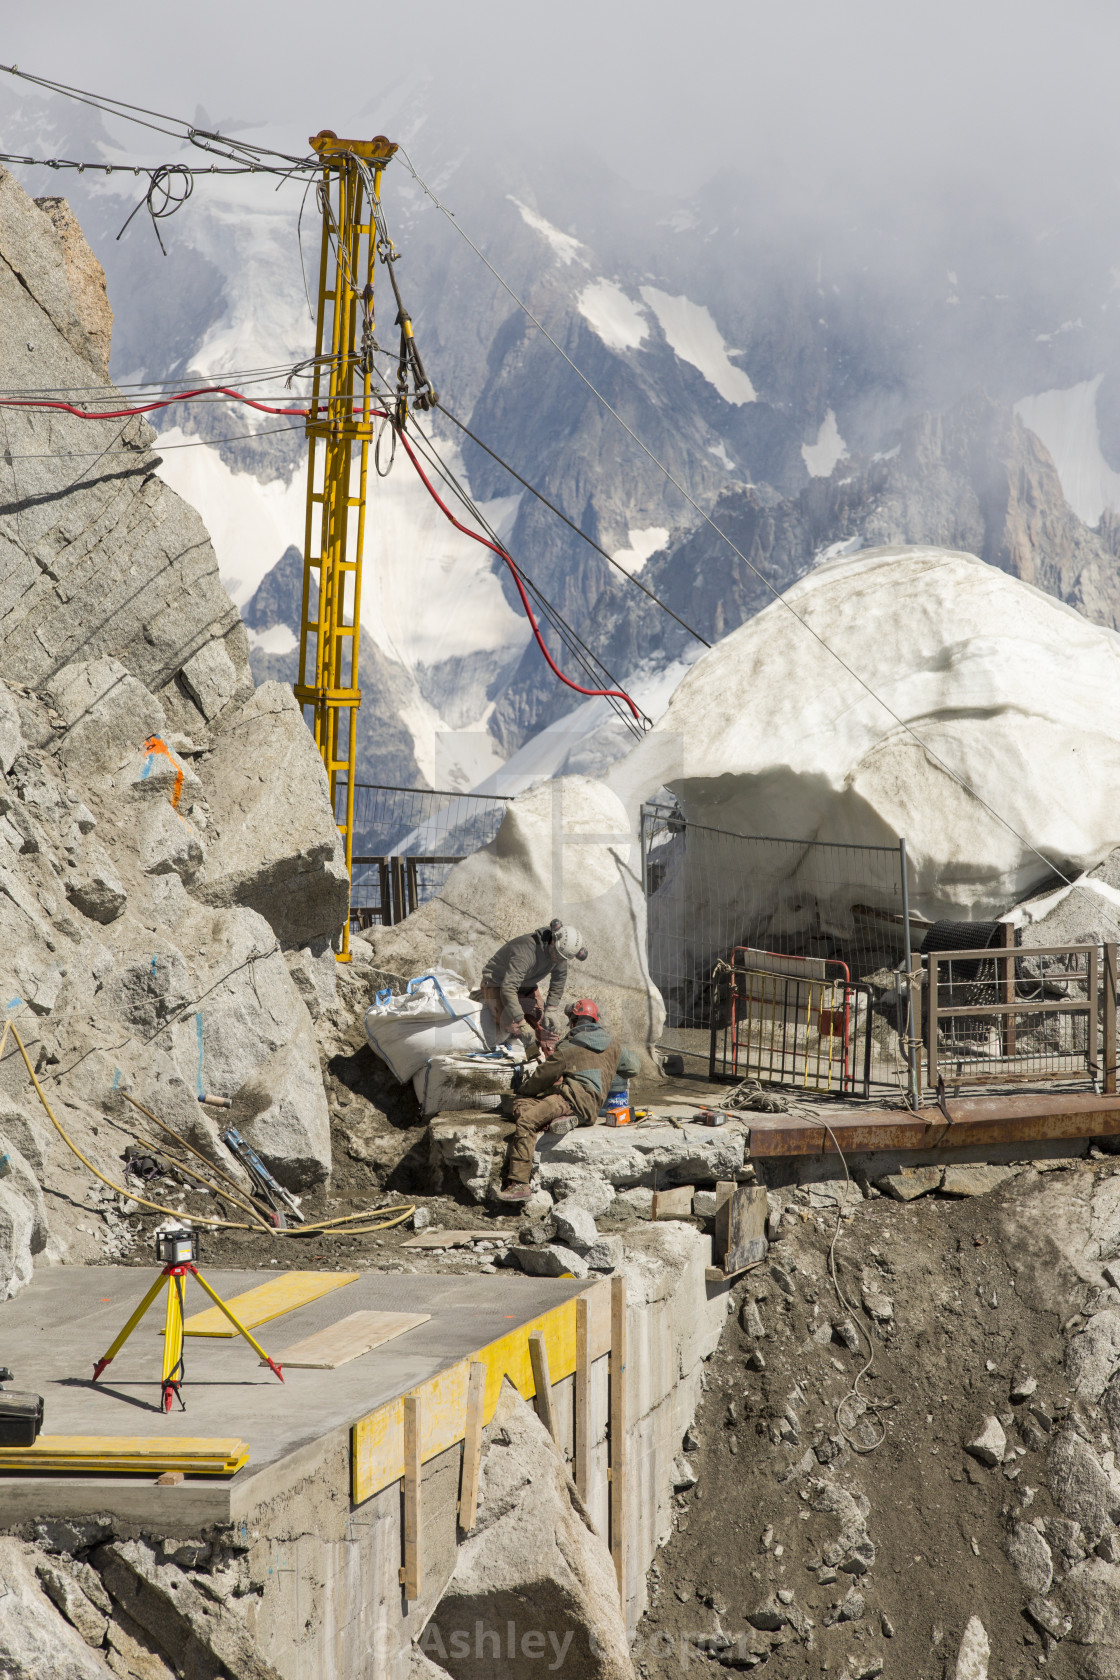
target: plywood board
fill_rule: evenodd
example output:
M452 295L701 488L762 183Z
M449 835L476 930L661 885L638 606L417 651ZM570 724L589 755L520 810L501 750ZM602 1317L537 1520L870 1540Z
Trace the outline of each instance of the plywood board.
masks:
M226 1303L246 1328L252 1328L315 1301L331 1291L357 1281L363 1274L358 1272L293 1271L284 1273L230 1300ZM183 1332L185 1336L225 1338L238 1334L217 1306L191 1315L184 1321Z
M360 1310L305 1338L275 1355L275 1362L284 1367L318 1369L335 1369L429 1320L432 1314L368 1310Z
M695 1185L681 1185L653 1192L651 1214L652 1220L667 1219L683 1219L691 1217Z

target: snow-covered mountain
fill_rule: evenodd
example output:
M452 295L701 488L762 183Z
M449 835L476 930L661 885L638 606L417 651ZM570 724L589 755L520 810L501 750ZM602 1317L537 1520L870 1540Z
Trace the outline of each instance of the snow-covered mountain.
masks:
M397 272L440 400L619 562L613 569L438 413L431 433L530 576L653 716L702 647L627 581L639 575L708 641L727 634L828 552L903 540L965 547L1077 604L1099 622L1120 623L1113 515L1120 511L1120 296L1109 252L1120 245L1120 220L1071 216L1059 239L988 201L941 205L892 226L779 182L766 189L730 168L682 197L627 186L576 140L561 160L527 150L474 154L462 110L415 120L416 101L402 96L335 128L401 137L436 194L591 383L700 506L715 513L762 579L721 541L515 303L398 161L386 172L385 212L403 255ZM361 767L368 780L464 786L602 765L628 738L602 701L581 702L547 671L500 564L450 528L401 459L371 490L363 605ZM130 163L175 160L161 137L130 133L81 107L0 89L3 145L33 154L113 160L112 176L19 170L33 192L66 192L106 268L116 316L112 368L118 381L278 372L253 389L284 397L284 371L310 353L312 327L304 280L318 258L317 210L301 186L262 177L200 177L188 204L160 224L165 258L142 209L118 243L117 232L143 188ZM200 509L250 633L258 677L294 671L304 498L299 424L210 405L171 410L161 423L162 475ZM392 310L381 300L381 340L393 344ZM278 138L287 150L304 144L294 129Z

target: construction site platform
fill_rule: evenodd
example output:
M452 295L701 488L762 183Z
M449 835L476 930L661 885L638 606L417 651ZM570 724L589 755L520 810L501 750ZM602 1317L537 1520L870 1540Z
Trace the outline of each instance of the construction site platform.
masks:
M357 1421L586 1290L587 1282L529 1277L514 1272L478 1277L364 1272L356 1280L253 1330L270 1356L358 1310L428 1313L427 1322L336 1369L287 1369L282 1384L241 1339L188 1337L185 1346L184 1410L160 1411L163 1299L151 1310L95 1385L91 1372L157 1275L154 1267L38 1268L30 1285L0 1308L0 1360L14 1371L13 1387L45 1397L44 1434L55 1436L241 1437L250 1444L250 1461L231 1478L189 1477L177 1485L157 1485L155 1475L0 1472L0 1502L8 1522L52 1517L78 1519L109 1510L118 1518L172 1533L243 1520L287 1487L339 1462L339 1450ZM204 1255L199 1269L225 1301L278 1277L277 1271L239 1272L206 1267ZM211 1304L191 1280L185 1297L188 1316ZM349 1485L343 1477L337 1495L349 1499Z

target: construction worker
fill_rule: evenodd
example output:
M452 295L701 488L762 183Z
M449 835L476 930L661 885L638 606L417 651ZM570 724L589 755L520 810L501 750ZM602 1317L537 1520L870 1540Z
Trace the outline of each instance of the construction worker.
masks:
M571 960L585 961L588 955L579 931L556 918L549 925L509 941L497 950L483 969L481 992L499 1035L517 1035L529 1059L552 1052L560 1035L556 1016L567 984L568 964ZM547 995L542 1004L540 985L545 979L549 981Z
M517 1203L528 1199L537 1134L547 1128L553 1135L564 1135L575 1126L595 1124L616 1072L628 1077L639 1072L639 1058L601 1023L596 1001L582 998L565 1010L570 1022L570 1033L547 1060L523 1082L512 1109L517 1129L511 1142L505 1182L497 1196L502 1202Z

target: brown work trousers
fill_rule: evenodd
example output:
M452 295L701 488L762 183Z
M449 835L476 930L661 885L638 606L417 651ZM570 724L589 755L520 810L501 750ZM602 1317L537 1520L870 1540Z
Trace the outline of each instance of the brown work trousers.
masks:
M566 1095L558 1092L544 1096L515 1099L513 1110L516 1129L510 1143L507 1177L509 1183L526 1184L530 1181L537 1136L554 1120L575 1112Z

